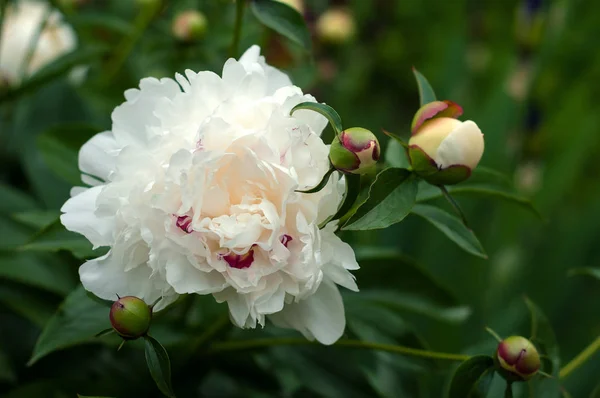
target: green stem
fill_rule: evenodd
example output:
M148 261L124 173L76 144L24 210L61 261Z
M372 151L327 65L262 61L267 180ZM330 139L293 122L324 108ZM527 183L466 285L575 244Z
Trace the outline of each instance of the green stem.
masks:
M138 41L156 16L162 8L162 1L152 1L144 5L134 22L134 30L132 34L125 36L117 46L113 55L109 60L106 69L105 76L105 82L110 83L122 67Z
M47 25L49 18L54 10L49 6L42 18L42 21L35 32L28 44L27 50L24 58L21 65L20 78L21 81L27 77L28 77L28 70L31 62L35 53L35 51L42 33Z
M468 355L436 352L396 345L374 343L348 339L343 339L333 344L333 346L358 348L384 351L397 354L424 358L439 359L454 361L464 361L470 358ZM269 338L267 339L258 339L242 341L231 341L211 344L207 352L211 354L260 348L285 345L309 345L324 346L318 342L297 338Z
M505 398L513 398L512 383L508 382L510 383L507 383L505 393Z
M230 49L230 57L236 57L238 52L239 45L241 36L241 31L243 20L245 5L245 0L236 0L236 13L234 29L233 38L232 43Z
M438 187L441 191L444 196L448 201L451 205L455 211L460 217L464 225L468 228L469 228L468 223L466 217L458 204L452 197L444 185L439 185Z
M562 368L559 373L559 378L562 379L566 378L567 376L584 363L591 358L594 353L600 348L600 335L595 340L580 353Z

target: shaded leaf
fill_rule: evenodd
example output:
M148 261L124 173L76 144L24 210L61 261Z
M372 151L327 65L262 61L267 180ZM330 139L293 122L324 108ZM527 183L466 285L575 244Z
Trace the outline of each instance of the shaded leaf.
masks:
M157 340L150 336L144 336L145 348L145 355L148 368L157 386L163 394L169 397L175 397L171 385L171 366L168 354L166 350Z
M78 165L78 152L82 145L94 135L101 131L100 129L92 125L80 123L70 123L56 126L44 132L37 137L37 146L46 165L58 176L73 185L81 185L81 175Z
M251 4L251 9L256 18L263 24L289 39L309 51L312 45L310 33L301 14L289 5L277 1L267 0L253 0Z
M453 195L467 195L480 197L481 196L490 196L510 202L514 203L533 213L541 219L545 219L530 200L516 193L511 189L498 184L481 184L461 184L447 187L449 193ZM442 197L442 194L437 187L424 183L419 185L419 192L417 198L418 203Z
M392 168L388 168L379 173L369 190L369 196L342 228L344 230L359 230L382 229L399 222L407 216L414 205L417 193L417 183L415 179L411 178L411 173L408 169Z
M420 103L420 107L428 103L432 102L436 100L436 96L434 91L427 79L417 70L413 67L413 73L417 82L419 93Z
M48 210L30 210L32 211L21 212L10 215L14 220L18 222L38 230L43 229L48 227L59 220L60 212L56 211Z
M448 398L466 398L485 397L489 389L493 377L494 361L492 357L480 355L482 356L475 356L465 361L458 367L453 376L450 386Z
M571 276L581 275L588 276L592 277L598 280L600 280L600 268L584 267L581 267L577 268L573 268L568 271L568 275Z
M37 341L28 364L31 365L43 357L55 351L83 343L99 341L93 337L99 331L105 329L110 326L109 317L109 311L105 306L94 301L88 297L84 288L80 286L69 294L45 327Z
M0 351L0 381L4 381L6 382L13 383L16 379L16 375L14 370L11 364L9 359L3 351Z
M304 102L295 106L289 113L292 114L298 110L307 110L316 112L320 114L326 118L329 122L336 136L340 134L343 130L341 117L339 115L333 108L327 105L322 103L312 102Z
M345 186L345 193L343 201L336 213L332 216L330 220L335 220L340 219L347 215L351 210L357 199L360 193L360 175L348 174L344 176L346 185Z
M35 255L31 253L0 253L0 279L4 278L62 295L66 295L72 290L75 285L75 279L68 264L51 257Z
M24 192L7 185L0 183L0 199L0 214L9 214L22 211L28 211L36 209L38 205L33 198Z
M56 310L57 300L49 299L48 294L32 288L25 286L3 282L0 286L0 303L18 315L28 320L40 329L44 327Z
M106 248L100 248L96 250L92 250L92 244L82 235L66 230L59 220L54 223L37 234L27 243L19 247L21 251L44 252L57 252L61 250L65 250L70 252L76 257L81 259L98 257L106 253Z
M437 207L428 205L417 204L413 208L411 212L425 219L437 228L460 247L467 252L476 256L487 259L487 256L481 244L473 232L473 231L466 227L462 221L458 218Z

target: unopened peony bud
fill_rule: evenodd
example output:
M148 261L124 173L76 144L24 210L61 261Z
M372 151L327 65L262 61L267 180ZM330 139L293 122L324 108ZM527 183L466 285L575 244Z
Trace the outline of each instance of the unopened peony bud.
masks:
M152 315L152 309L142 300L133 296L128 296L120 298L113 303L110 312L110 319L113 329L122 337L126 339L135 339L146 334L150 326Z
M340 8L336 9L335 8L327 11L319 17L316 27L316 31L318 36L321 41L332 44L338 44L345 43L354 36L356 28L354 19L348 11Z
M380 156L380 150L379 143L375 135L370 131L366 129L357 127L344 130L339 137L335 138L331 145L329 158L334 168L345 173L360 174L364 174L373 168L377 162Z
M430 183L438 185L449 185L458 183L467 179L482 157L484 149L483 135L477 125L472 121L461 122L455 118L462 114L462 109L457 105L449 101L436 101L425 105L417 112L412 124L412 135L409 141L409 157L413 168L416 173Z
M202 39L206 33L207 29L207 20L204 14L196 10L189 10L178 14L173 20L172 31L174 36L178 39L184 41L192 41Z
M497 360L501 369L500 373L506 380L511 382L516 381L525 381L531 379L538 371L541 365L539 355L534 345L526 338L519 336L512 336L505 339L498 345L497 352Z

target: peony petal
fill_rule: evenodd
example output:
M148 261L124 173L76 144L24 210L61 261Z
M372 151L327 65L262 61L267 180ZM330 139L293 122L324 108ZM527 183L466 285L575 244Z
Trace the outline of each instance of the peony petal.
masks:
M440 144L435 157L435 161L440 167L445 168L452 165L463 165L473 169L477 166L483 154L484 148L484 140L480 128L472 121L465 121L451 132Z
M306 299L296 303L288 304L281 312L268 316L277 325L283 327L293 328L303 333L305 337L311 340L315 339L323 344L330 345L336 342L342 335L345 329L345 317L343 303L342 299L337 287L331 282L327 281L323 281L317 291L311 296Z
M60 218L62 223L68 230L82 234L93 244L94 248L111 245L114 241L112 236L113 226L113 219L109 218L101 218L95 215L96 205L96 199L105 186L97 186L86 190L72 197L62 206L61 211L63 213Z
M96 135L86 142L82 147L79 153L79 167L82 172L98 178L104 181L108 181L110 173L115 170L115 158L120 149L112 133L108 131ZM98 185L98 182L91 185ZM82 176L83 179L87 176Z
M221 274L215 271L210 273L203 272L196 268L183 256L174 256L166 265L166 280L174 289L179 294L193 293L202 294L207 294L222 291L226 286L225 281Z
M126 272L120 259L111 251L104 256L86 262L79 269L80 278L84 288L99 297L106 300L115 300L118 295L122 297L129 295L139 297L149 304L153 303L159 298L164 297L154 309L157 311L165 307L178 297L166 283L161 283L160 278L152 275L152 269L145 265L141 265Z

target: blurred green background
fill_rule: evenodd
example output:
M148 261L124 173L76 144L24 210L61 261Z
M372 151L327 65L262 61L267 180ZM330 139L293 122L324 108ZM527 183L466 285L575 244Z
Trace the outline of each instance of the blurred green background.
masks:
M600 113L594 111L600 88L600 57L596 49L600 3L578 0L405 0L303 1L303 14L313 34L313 50L309 53L259 24L250 12L245 13L240 50L259 42L268 61L288 72L296 84L337 110L346 126L363 126L377 133L385 150L389 143L381 128L405 137L420 100L410 67L416 67L429 79L440 99L449 99L463 106L465 119L475 120L485 134L486 150L481 164L505 173L520 194L533 199L545 222L519 206L492 198L466 195L456 196L489 256L487 261L463 252L433 227L414 215L386 230L344 234L358 252L400 253L424 266L457 306L469 307L471 316L456 315L451 307L427 311L368 307L359 294L345 296L350 337L428 347L435 351L492 354L496 342L483 329L487 325L503 336L529 333L529 315L522 296L530 297L546 313L556 334L562 362L566 363L600 334L600 282L586 276L568 276L569 268L600 266L600 169L596 163L600 150ZM142 76L169 77L186 69L221 71L231 43L235 4L225 0L170 0L142 32L139 28L142 1L92 0L82 2L55 1L76 30L80 45L74 57L89 68L84 81L75 85L66 76L73 59L59 60L50 72L0 93L0 397L71 397L79 394L127 397L160 396L144 367L143 352L134 344L117 353L114 340L74 346L49 354L27 367L37 339L65 296L76 287L80 259L92 255L82 238L64 231L54 221L77 178L76 151L92 133L110 129L110 112L123 101L123 90L136 86ZM173 356L173 383L180 396L443 397L453 365L339 348L281 347L250 352L186 358L186 347L227 309L205 296L169 310L157 320L157 334ZM364 261L356 275L360 289L412 287L403 267L381 261ZM209 23L203 39L191 42L179 41L170 31L174 16L188 8L203 11ZM320 16L338 6L346 9L355 27L355 35L333 43L316 30ZM600 358L599 354L560 383L575 397L588 397L599 382ZM283 333L269 326L263 331L230 330L220 337L248 338ZM107 308L96 306L89 337L99 322L107 322ZM502 384L496 376L490 397L503 396ZM519 387L516 396L528 396L528 389ZM68 335L72 325L68 324L59 332ZM116 60L122 51L126 56L122 65ZM398 147L387 152L398 157ZM74 323L89 322L84 316Z

